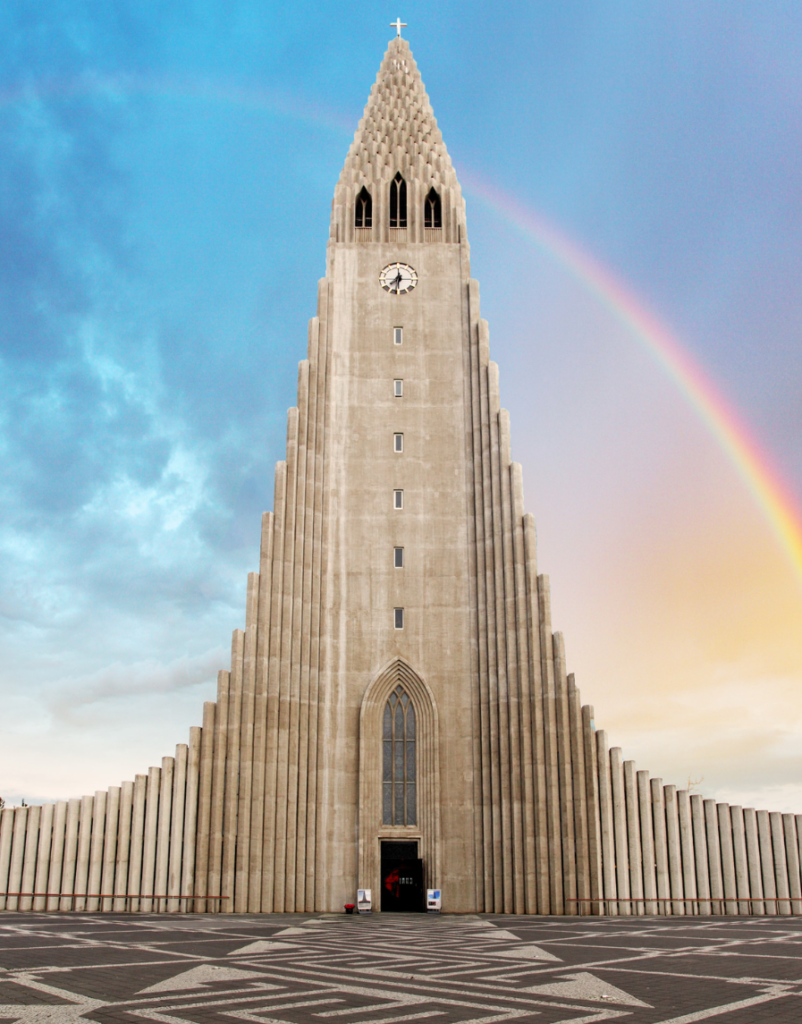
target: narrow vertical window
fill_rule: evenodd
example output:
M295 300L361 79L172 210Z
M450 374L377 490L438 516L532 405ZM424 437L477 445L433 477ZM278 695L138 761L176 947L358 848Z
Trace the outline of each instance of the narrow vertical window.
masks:
M396 630L400 630L404 628L404 608L394 608L394 627Z
M404 568L404 547L394 547L394 568Z
M425 199L424 212L424 228L442 228L442 208L441 199L436 190L432 188Z
M403 688L399 685L390 696L385 706L382 725L382 816L384 825L415 825L417 821L416 778L416 718L414 706Z
M394 345L401 345L403 342L403 327L394 327Z
M390 186L390 228L405 228L407 225L407 207L406 184L404 179L398 171Z
M404 493L402 489L396 489L393 493L393 504L395 509L403 509L403 501Z
M367 228L372 226L372 199L370 194L364 186L357 196L355 207L355 226L359 228Z
M403 433L394 433L394 452L399 453L403 452L403 445L404 437Z
M395 379L393 383L393 393L394 397L398 398L403 397L403 379Z

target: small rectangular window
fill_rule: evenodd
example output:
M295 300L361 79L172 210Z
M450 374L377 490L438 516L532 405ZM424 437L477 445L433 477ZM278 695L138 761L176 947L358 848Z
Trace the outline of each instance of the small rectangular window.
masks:
M394 379L394 386L393 395L398 398L403 397L403 380L399 379Z
M393 332L395 345L401 345L403 341L403 327L395 327Z
M394 568L404 568L404 547L394 547Z
M404 493L402 489L397 489L393 491L394 501L394 509L403 509L403 497Z
M404 629L404 608L394 608L394 623L395 629Z
M394 450L397 454L403 452L403 443L404 437L403 433L394 433Z

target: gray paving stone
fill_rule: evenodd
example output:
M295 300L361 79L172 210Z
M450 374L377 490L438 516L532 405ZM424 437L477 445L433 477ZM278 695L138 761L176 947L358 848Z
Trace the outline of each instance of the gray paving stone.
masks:
M504 1020L557 1024L619 1020L640 1024L683 1024L710 1019L726 1024L802 1022L802 918L694 920L394 915L351 917L343 915L187 916L65 915L7 913L0 915L0 1021L45 1024L91 1021L97 1024L230 1024L239 1020L267 1024L393 1024L410 1021L437 1024L487 1024Z

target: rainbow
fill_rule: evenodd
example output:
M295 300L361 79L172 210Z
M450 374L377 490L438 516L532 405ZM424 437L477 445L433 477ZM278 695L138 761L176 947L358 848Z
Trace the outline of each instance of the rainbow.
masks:
M768 456L690 352L619 279L567 235L521 201L463 168L459 174L467 194L479 200L523 237L569 271L598 301L623 323L690 404L724 452L770 524L802 587L802 513ZM266 89L242 87L191 79L161 81L134 75L41 81L34 86L0 92L0 106L22 101L33 95L49 94L62 99L97 93L111 100L132 93L152 93L177 100L199 100L267 110L274 115L300 120L325 131L353 133L353 118L291 96Z
M793 567L798 580L802 585L802 514L768 457L739 417L695 359L681 343L615 275L547 220L515 198L471 173L459 175L467 194L479 200L523 237L571 272L632 334L688 401L723 450L765 516Z

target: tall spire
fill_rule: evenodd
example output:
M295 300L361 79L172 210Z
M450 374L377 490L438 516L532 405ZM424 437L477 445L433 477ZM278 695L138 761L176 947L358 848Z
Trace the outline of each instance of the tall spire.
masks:
M399 172L409 185L415 183L415 200L426 195L434 187L444 201L444 241L457 241L464 237L464 205L454 169L418 69L407 41L399 36L390 41L340 176L335 194L331 238L337 241L353 241L354 196L365 186L381 209L382 189ZM375 227L370 240L388 241L380 216L374 216ZM423 241L423 236L418 225L410 223L410 241Z

